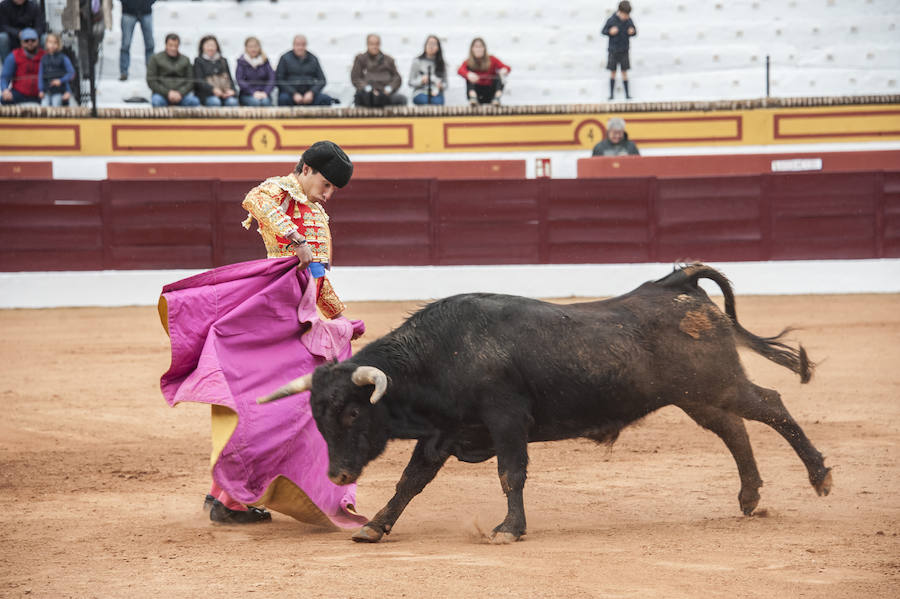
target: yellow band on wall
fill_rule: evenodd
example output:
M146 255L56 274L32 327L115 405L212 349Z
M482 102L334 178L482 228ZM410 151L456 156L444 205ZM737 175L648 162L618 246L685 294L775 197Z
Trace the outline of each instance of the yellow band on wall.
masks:
M323 137L335 141L350 153L401 154L492 151L589 150L605 136L605 123L615 115L626 119L629 137L641 147L729 146L900 140L900 104L873 104L841 106L724 110L574 114L490 115L427 117L278 119L66 119L0 118L0 154L113 156L170 155L296 155Z

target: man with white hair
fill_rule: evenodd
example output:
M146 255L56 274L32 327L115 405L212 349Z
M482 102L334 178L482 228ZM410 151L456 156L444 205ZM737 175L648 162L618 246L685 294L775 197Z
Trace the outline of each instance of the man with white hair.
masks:
M592 156L608 156L639 155L639 151L634 143L628 139L628 136L625 130L625 122L623 118L615 117L609 120L607 124L607 135L605 139L596 145L593 149Z

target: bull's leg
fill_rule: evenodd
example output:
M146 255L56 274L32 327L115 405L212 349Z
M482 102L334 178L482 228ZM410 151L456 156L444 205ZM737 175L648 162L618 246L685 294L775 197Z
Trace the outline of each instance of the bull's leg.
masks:
M763 483L760 477L744 423L740 417L713 406L703 405L681 406L681 408L701 426L711 431L720 437L729 449L737 465L741 482L741 488L738 498L741 509L745 515L750 515L756 507L760 498L758 490Z
M409 462L396 486L395 493L385 506L371 520L352 536L353 540L359 542L378 542L385 533L389 534L392 526L413 497L420 493L424 488L435 476L450 455L443 452L436 456L426 450L427 441L419 440L416 445ZM432 458L428 458L428 454L432 454Z
M498 472L502 490L507 495L508 510L504 521L494 528L490 538L492 543L505 544L519 540L526 532L526 520L523 499L523 493L528 462L527 445L527 427L528 417L505 413L489 419L492 423L489 427L498 460Z
M744 418L760 421L772 427L788 441L807 468L809 480L819 496L826 495L830 492L832 484L831 469L825 466L823 456L813 445L785 407L778 392L774 390L763 388L748 381L740 389L734 407L736 412Z

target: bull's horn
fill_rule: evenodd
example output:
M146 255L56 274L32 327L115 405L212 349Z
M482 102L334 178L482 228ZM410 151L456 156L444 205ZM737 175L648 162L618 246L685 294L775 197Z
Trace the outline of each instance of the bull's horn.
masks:
M370 404L376 404L384 394L387 388L388 383L386 374L379 369L371 366L359 366L353 373L351 377L352 382L358 386L375 385L375 389L370 397Z
M312 389L312 373L307 374L288 383L278 389L265 397L261 397L256 400L258 404L266 403L296 394Z

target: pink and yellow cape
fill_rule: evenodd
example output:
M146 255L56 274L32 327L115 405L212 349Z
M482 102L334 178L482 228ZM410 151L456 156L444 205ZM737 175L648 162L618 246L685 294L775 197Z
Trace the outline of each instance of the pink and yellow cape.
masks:
M171 365L161 379L161 391L171 407L185 400L212 405L212 477L232 498L242 503L266 507L302 521L331 527L356 528L368 520L355 511L355 485L337 486L327 478L328 452L311 414L307 392L270 404L256 405L256 399L325 362L350 357L350 339L364 331L364 323L343 318L321 319L316 309L316 286L307 273L296 271L297 258L261 259L222 267L164 286L159 303L159 314L171 341Z

